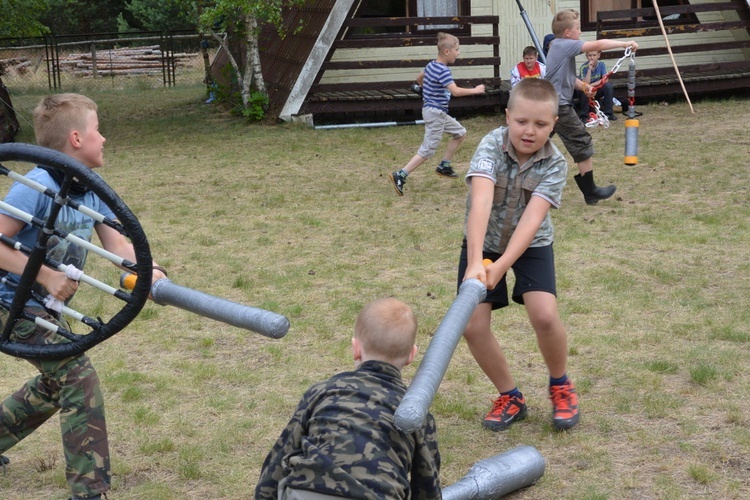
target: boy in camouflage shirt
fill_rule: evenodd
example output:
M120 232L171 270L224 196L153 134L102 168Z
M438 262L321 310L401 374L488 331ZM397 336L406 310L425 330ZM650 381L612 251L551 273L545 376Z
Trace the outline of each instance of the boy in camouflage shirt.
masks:
M515 302L524 304L550 375L550 396L553 408L553 427L559 430L572 428L579 420L576 390L566 374L567 345L566 334L557 309L552 226L549 210L560 206L567 170L566 159L549 139L558 115L558 97L553 85L547 80L528 78L518 83L511 91L506 113L507 127L501 127L489 133L479 144L466 177L470 190L467 201L465 236L459 266L458 281L475 277L487 285L488 293L485 301L476 308L463 334L474 358L500 393L483 422L484 427L496 431L503 430L527 415L526 401L516 385L500 345L491 330L491 311L509 305L506 274L511 267L516 278L512 297ZM493 263L485 267L483 259L490 259Z
M0 453L5 452L30 434L59 411L66 465L65 474L74 499L98 499L111 488L110 460L103 401L97 373L87 355L83 354L70 358L47 360L28 360L40 373L0 404ZM90 98L77 94L56 94L43 99L34 111L34 126L37 143L41 146L61 151L92 169L103 166L103 146L106 140L99 131L97 106ZM68 206L63 206L55 226L90 242L94 230L106 250L131 261L136 261L132 244L119 232ZM6 203L39 219L45 219L55 200L16 181L5 198ZM69 302L78 288L78 282L53 268L42 266L37 276L35 288L41 297L49 296L61 302ZM22 318L14 326L10 337L15 341L31 344L53 344L69 342L66 338ZM0 209L0 232L30 247L34 246L40 229ZM61 263L82 270L86 261L87 250L60 238L49 238L48 254L57 254ZM7 279L17 284L28 260L26 254L0 243L0 269L8 272ZM115 218L112 210L84 185L74 182L69 194L70 199L110 219ZM64 172L47 167L36 167L25 176L54 191L59 191ZM63 316L31 297L26 305L27 312L69 330ZM16 288L3 283L0 287L0 298L7 304L12 303ZM9 312L0 307L0 328L4 328ZM161 271L154 269L153 281L166 277ZM7 458L0 456L0 462L7 463Z
M400 431L394 424L394 414L406 391L400 370L413 361L417 348L414 343L417 329L417 322L410 308L402 302L391 297L366 304L357 317L352 345L353 357L358 366L355 370L338 374L326 381L315 384L307 390L292 417L265 460L254 498L272 500L343 498L380 500L385 499L440 499L441 495L438 477L440 462L434 418L428 414L423 427L410 434Z

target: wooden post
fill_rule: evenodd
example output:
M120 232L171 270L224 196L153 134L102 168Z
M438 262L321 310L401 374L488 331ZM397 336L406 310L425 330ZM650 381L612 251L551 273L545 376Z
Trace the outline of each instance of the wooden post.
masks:
M93 78L97 78L98 74L97 61L96 44L92 42L91 44L92 62L92 69L93 73L92 74Z
M662 19L657 0L653 0L653 4L660 27L665 40L666 45L680 84L684 94L690 107L692 113L695 113L694 109L691 102L685 87L678 67L674 58L664 25Z

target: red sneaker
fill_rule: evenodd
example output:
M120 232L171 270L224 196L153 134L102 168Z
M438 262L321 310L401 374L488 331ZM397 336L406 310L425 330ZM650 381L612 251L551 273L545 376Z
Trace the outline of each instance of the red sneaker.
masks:
M501 395L494 400L492 408L483 420L482 424L484 428L494 431L501 431L507 429L513 422L521 420L526 417L527 409L523 395L515 396Z
M577 394L573 383L568 379L564 384L558 385L554 385L550 387L550 398L552 402L553 410L553 426L555 430L565 430L570 429L578 423L579 419L579 415Z

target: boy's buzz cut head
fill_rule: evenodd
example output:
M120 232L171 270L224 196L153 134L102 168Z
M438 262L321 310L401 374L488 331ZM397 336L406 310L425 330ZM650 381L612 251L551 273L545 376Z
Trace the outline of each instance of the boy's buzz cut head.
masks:
M439 53L445 51L443 50L454 48L459 42L458 38L454 35L442 32L437 33L437 45Z
M98 108L94 101L84 95L69 93L63 93L47 96L38 104L33 113L34 130L37 144L41 146L61 151L65 146L69 133L73 130L83 131L87 125L88 111L96 112Z
M539 78L525 78L512 88L508 102L507 107L509 111L514 109L519 99L524 99L537 102L549 102L554 116L558 116L558 108L559 100L557 92L552 84L547 80Z
M538 52L535 46L529 46L525 47L522 53L523 57L530 56L538 56Z
M384 298L369 303L364 306L356 318L354 336L361 342L364 349L374 358L393 363L399 360L405 362L408 358L415 343L417 328L417 321L410 307L400 300L393 298Z
M561 37L566 30L574 28L579 19L580 15L578 11L571 9L566 9L558 12L553 19L551 27L552 29L552 33L557 37Z

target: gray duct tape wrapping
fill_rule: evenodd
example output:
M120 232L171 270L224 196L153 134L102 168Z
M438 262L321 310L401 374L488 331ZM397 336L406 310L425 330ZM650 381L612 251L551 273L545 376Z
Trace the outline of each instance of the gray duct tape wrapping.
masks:
M522 445L501 454L476 462L467 474L454 484L442 489L442 500L488 500L495 499L524 487L530 486L544 475L545 467L545 462L542 456L534 447Z
M412 432L422 425L439 386L444 376L451 358L467 324L476 307L486 298L486 287L481 281L471 278L461 284L458 295L450 307L435 333L413 380L395 414L395 422L397 427L405 432Z

